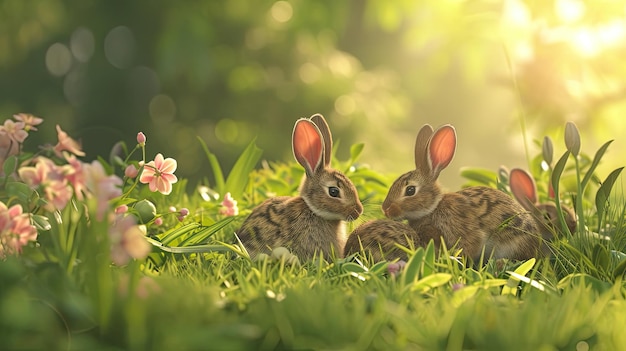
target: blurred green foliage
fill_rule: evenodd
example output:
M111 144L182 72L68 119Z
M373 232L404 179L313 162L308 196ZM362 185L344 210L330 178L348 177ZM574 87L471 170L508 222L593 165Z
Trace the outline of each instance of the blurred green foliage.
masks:
M575 121L592 145L626 132L623 120L626 61L622 59L626 48L625 8L621 1L603 1L457 0L280 1L48 0L36 1L6 0L0 1L0 116L5 118L16 112L29 112L47 119L46 123L62 125L71 135L81 139L89 156L107 155L113 144L143 130L155 150L179 161L179 175L190 179L192 185L210 169L196 136L201 137L228 169L254 135L267 160L290 160L290 135L294 120L318 112L326 115L335 135L342 140L337 153L345 159L353 142L366 142L363 160L384 172L401 172L410 168L413 137L421 124L455 123L460 132L460 148L454 168L469 166L528 165L525 156L537 150L524 134L538 137L569 120ZM442 175L444 183L453 186L457 172ZM54 137L42 134L30 141L34 145Z

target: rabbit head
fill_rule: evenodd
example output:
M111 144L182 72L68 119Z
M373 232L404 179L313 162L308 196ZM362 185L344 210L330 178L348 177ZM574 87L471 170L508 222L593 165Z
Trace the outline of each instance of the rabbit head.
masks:
M285 247L302 260L306 260L321 254L328 259L334 254L342 255L345 242L345 220L353 220L361 215L363 208L355 188L351 181L339 171L330 168L332 142L330 130L322 115L315 115L310 119L303 118L296 121L292 136L292 146L295 159L306 170L300 188L300 196L293 197L287 196L269 198L255 208L236 233L252 258L261 253L269 253L272 248Z
M456 132L454 127L450 125L444 125L435 130L430 125L425 124L418 133L416 140L414 152L415 160L415 170L406 173L399 177L392 185L382 206L384 214L391 219L401 219L416 220L429 214L436 208L443 195L442 191L437 181L440 172L449 165L453 158L456 150Z
M295 123L292 140L293 152L296 161L305 169L305 177L300 187L300 195L315 214L326 220L345 220L350 221L359 217L363 210L357 191L351 181L342 173L330 167L332 146L332 137L329 127L322 115L317 114L308 119L300 119Z
M541 224L543 238L548 240L552 238L555 230L564 231L560 223L556 205L550 202L539 203L536 184L532 176L526 171L519 168L515 168L510 171L509 178L509 186L514 197L521 205L538 219ZM562 205L561 209L563 213L566 225L570 233L576 232L577 220L576 215L571 208Z

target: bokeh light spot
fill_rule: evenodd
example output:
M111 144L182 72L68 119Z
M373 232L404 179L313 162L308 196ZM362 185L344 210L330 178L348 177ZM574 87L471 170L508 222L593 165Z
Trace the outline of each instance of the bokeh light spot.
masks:
M321 74L321 70L315 65L309 62L307 62L300 66L299 72L299 76L302 81L307 84L312 84L319 80Z
M160 81L156 72L149 68L144 66L137 66L132 69L129 75L128 86L129 91L136 103L145 106L145 104L150 102L152 98L160 92Z
M45 60L46 67L51 74L55 76L62 76L68 73L72 65L72 57L71 53L69 49L66 45L59 43L53 43L48 49L46 53Z
M130 29L125 26L118 26L109 31L104 41L104 51L107 59L114 67L122 69L127 68L131 65L134 56L135 44L135 39Z
M580 0L557 0L555 3L555 11L558 18L562 21L566 23L571 23L576 21L580 19L584 16L586 10L584 2Z
M346 95L342 95L335 100L335 110L341 115L346 116L351 114L355 112L356 108L356 102L354 98L350 96Z
M161 94L153 97L149 104L149 112L152 119L155 123L161 123L170 122L174 119L176 112L176 105L173 99L167 95Z
M70 48L71 52L77 61L87 63L94 53L95 49L95 40L92 32L88 29L83 27L78 27L72 34L70 40Z
M276 1L272 6L270 12L273 19L279 23L283 23L288 22L292 18L293 14L293 9L290 3L286 1Z
M220 120L216 125L215 130L215 134L218 140L224 143L231 144L235 143L237 139L238 135L238 127L236 122L230 119L226 118Z
M85 74L84 70L81 66L77 66L68 73L65 77L63 83L63 90L65 97L71 105L75 107L80 106L83 101L84 101L87 94L84 83Z

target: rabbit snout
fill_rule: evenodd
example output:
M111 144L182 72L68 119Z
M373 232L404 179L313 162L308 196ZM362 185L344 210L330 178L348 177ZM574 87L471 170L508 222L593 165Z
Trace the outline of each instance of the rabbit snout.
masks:
M394 203L392 203L388 205L383 204L383 209L382 207L383 212L387 218L394 219L400 217L400 216L402 212L401 208L398 204Z
M352 221L356 219L362 214L363 210L363 209L362 205L359 204L355 206L345 219L347 221Z

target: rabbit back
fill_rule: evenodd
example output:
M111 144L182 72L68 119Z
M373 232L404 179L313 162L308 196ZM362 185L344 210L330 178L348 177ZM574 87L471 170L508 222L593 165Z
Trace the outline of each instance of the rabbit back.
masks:
M384 260L407 259L407 253L398 247L412 248L421 245L413 229L406 224L401 222L384 219L370 220L356 228L348 237L344 250L344 257L357 253L363 252L367 255L371 255L375 263Z
M506 194L496 189L481 186L467 188L457 192L444 194L436 209L429 215L416 220L409 220L409 224L423 240L433 239L437 245L442 237L447 247L455 246L462 249L465 256L478 260L484 252L484 257L522 259L527 259L536 255L539 248L540 240L537 227L533 217L510 197Z
M253 259L260 253L269 254L274 247L286 247L295 255L304 260L310 259L317 255L323 254L327 258L337 255L341 255L345 241L345 224L339 220L325 220L314 213L307 205L302 197L289 197L283 196L268 199L254 209L237 232L238 237Z

